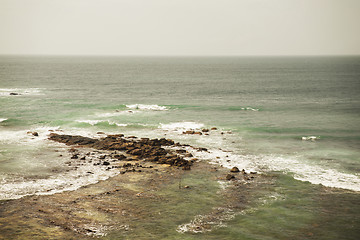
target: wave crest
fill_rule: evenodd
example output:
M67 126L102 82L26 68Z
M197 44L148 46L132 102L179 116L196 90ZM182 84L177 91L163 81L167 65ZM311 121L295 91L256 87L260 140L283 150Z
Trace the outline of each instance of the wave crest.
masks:
M137 104L132 104L134 105L126 105L126 107L130 109L141 110L145 110L160 111L164 111L168 110L168 108L164 106L154 105Z

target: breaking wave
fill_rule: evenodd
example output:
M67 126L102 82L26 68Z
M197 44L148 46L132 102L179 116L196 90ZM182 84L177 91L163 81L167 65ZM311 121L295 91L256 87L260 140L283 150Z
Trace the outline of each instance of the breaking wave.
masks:
M137 104L132 104L134 105L126 105L126 107L130 109L141 110L147 110L160 111L164 111L168 110L168 108L164 106L154 105Z

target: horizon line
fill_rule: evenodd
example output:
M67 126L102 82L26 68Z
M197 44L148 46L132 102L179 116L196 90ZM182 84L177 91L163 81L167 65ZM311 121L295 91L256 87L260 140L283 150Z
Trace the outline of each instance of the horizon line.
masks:
M0 56L9 56L38 57L353 57L360 56L360 54L278 54L274 55L270 54L266 54L262 55L258 54L230 55L188 55L174 54L170 55L160 54L157 55L153 54L4 54L0 53Z

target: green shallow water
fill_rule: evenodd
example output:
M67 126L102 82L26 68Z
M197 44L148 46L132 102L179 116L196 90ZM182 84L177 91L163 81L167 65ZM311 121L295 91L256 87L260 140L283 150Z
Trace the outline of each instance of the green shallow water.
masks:
M162 201L154 201L153 205L143 205L144 213L144 218L131 223L131 230L112 231L103 239L242 239L356 239L359 233L359 216L348 213L360 211L357 203L358 195L351 192L329 189L295 180L291 177L277 173L267 176L267 180L250 188L243 188L241 192L219 195L219 185L207 179L209 175L193 174L188 174L182 178L182 185L189 184L191 189L186 190L178 188L178 180L156 194ZM187 232L178 232L179 227L200 218L209 220L211 231ZM226 209L231 211L218 211ZM341 216L339 219L334 216ZM345 205L336 205L340 203Z

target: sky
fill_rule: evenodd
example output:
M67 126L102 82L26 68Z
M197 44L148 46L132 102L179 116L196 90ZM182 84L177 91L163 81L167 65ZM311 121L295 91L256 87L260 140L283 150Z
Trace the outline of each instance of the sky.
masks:
M290 55L360 55L360 0L0 0L0 54L43 55L158 55L162 56L175 55L207 56Z

